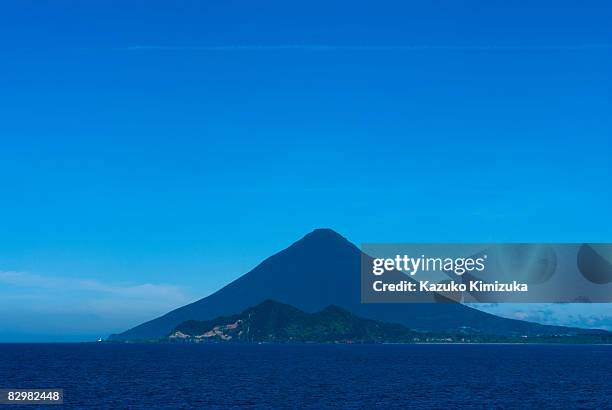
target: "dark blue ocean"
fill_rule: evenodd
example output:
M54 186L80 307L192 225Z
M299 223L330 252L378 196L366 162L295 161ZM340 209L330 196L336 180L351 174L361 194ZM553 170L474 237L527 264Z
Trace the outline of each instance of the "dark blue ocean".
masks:
M379 408L399 407L449 408L460 407L487 408L612 408L612 346L506 345L148 345L126 344L0 344L0 388L64 388L65 408L215 408L245 406L253 408Z

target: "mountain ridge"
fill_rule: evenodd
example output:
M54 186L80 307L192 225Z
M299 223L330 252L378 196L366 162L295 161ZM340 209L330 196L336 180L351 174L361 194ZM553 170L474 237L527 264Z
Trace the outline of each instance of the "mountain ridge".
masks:
M165 338L159 342L190 343L368 343L556 343L611 343L612 334L555 335L526 338L519 336L468 335L455 333L438 333L416 332L400 324L383 322L359 317L341 307L330 305L317 312L307 313L292 306L269 299L236 315L219 317L212 320L202 321L189 320L180 324Z
M221 317L208 321L187 321L178 325L167 339L171 341L220 342L262 342L353 343L411 342L420 335L398 324L392 324L361 318L335 305L330 305L318 312L306 313L292 306L269 299L236 315Z

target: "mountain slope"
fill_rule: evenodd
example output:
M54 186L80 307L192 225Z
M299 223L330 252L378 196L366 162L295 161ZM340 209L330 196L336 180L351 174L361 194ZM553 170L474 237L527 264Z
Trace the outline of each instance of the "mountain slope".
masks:
M400 323L411 329L426 331L459 331L497 335L571 334L589 331L553 326L548 326L516 320L502 318L456 303L418 304L361 304L360 299L360 273L361 253L359 249L343 237L329 229L317 229L284 250L270 257L246 274L209 296L117 335L111 335L110 340L138 340L159 338L167 335L179 324L188 320L209 320L217 317L235 314L268 299L276 300L308 312L314 312L334 304L360 317L387 322Z
M360 318L336 306L329 306L319 312L310 314L288 305L271 300L267 300L256 306L248 309L240 314L227 317L222 317L209 321L189 321L179 324L170 336L170 340L254 342L352 342L358 343L393 342L411 342L420 335L399 324L391 324Z

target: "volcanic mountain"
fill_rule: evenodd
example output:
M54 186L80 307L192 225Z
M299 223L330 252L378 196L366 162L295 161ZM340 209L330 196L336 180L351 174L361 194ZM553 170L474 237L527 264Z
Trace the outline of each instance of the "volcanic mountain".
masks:
M252 270L211 295L119 334L109 336L111 340L149 340L167 336L179 324L189 320L205 321L219 317L237 314L268 299L276 300L310 313L319 311L330 305L337 306L360 317L391 323L398 323L417 331L442 332L462 332L470 334L509 335L543 335L588 333L588 330L546 325L498 317L458 303L367 304L362 304L360 300L360 275L361 251L346 239L331 229L317 229L285 249L265 260Z

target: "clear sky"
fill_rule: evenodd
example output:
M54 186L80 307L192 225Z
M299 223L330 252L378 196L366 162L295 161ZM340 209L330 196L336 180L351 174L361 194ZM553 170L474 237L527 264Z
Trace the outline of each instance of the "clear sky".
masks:
M119 331L210 293L316 227L331 227L354 242L491 241L612 242L612 5L607 1L484 1L269 2L35 1L3 5L0 20L0 340L85 340ZM604 305L573 316L573 323L588 323L592 312L612 327L612 308Z

